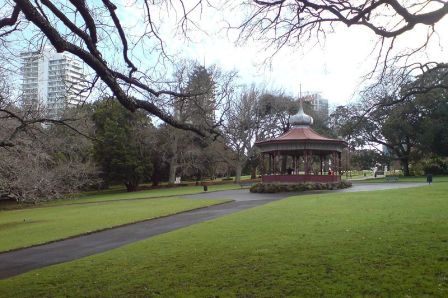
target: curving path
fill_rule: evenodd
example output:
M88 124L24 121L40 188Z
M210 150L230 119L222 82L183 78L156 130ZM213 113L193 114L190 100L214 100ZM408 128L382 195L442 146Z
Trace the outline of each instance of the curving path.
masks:
M406 182L384 183L368 183L354 182L352 187L345 189L328 191L296 192L268 194L264 194L251 193L245 189L241 190L230 190L207 193L194 194L190 195L184 195L183 197L191 199L202 199L206 198L211 199L215 198L218 199L231 199L237 201L248 201L264 199L274 200L293 196L310 195L318 193L339 192L352 192L373 191L415 187L426 185L426 183L410 183Z
M242 210L258 206L294 195L308 195L313 194L317 192L301 193L251 194L247 189L241 189L182 196L188 198L227 198L235 200L231 202L185 212L161 218L144 221L69 239L4 253L0 253L0 278L8 278L35 269L51 265L70 261L109 250L137 241L209 220ZM420 183L357 183L351 188L333 192L345 192L368 191L421 186L426 184Z

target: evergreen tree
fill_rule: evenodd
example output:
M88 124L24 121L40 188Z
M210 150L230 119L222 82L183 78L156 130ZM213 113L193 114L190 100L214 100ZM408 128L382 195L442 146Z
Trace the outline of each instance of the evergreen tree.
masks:
M215 83L213 79L211 71L203 66L197 65L189 76L188 82L184 92L184 93L192 95L188 97L180 99L177 107L182 119L198 126L212 126L214 121L215 103Z
M143 113L132 113L124 108L116 101L108 100L104 100L96 103L93 119L95 126L95 135L97 140L94 146L94 151L95 159L102 169L102 177L106 184L115 183L124 183L128 192L136 191L139 184L148 179L152 173L151 153L151 141L152 125L149 119Z

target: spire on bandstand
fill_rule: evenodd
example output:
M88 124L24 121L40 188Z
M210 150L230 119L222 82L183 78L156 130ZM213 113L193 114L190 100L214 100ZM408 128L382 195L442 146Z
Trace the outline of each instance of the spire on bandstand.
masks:
M300 103L299 110L296 114L291 116L289 120L290 124L294 127L307 126L309 126L313 124L313 118L305 113L303 109L303 100L301 92L301 83L300 86L299 93L299 97Z

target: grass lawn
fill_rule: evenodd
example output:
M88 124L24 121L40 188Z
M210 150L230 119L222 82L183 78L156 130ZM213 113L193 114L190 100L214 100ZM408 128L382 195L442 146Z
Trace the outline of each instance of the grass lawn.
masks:
M0 206L0 212L3 210L11 210L29 208L55 206L84 203L91 203L122 200L129 200L153 198L172 197L183 195L194 194L203 192L203 186L189 186L155 189L133 192L126 192L122 186L114 186L109 189L101 191L86 192L78 195L72 198L61 199L47 202L41 202L35 205L31 204L24 204L20 205L13 202L3 202ZM233 184L214 185L208 186L208 192L236 189L241 189L240 184Z
M0 251L29 246L103 229L124 224L153 218L223 202L218 200L193 200L174 198L161 198L159 199L106 202L90 204L81 204L7 211L0 211Z
M290 198L161 235L104 253L63 264L52 266L0 281L0 296L11 297L236 297L278 297L295 296L314 297L318 296L333 297L448 297L448 183L439 183L417 188L371 192L322 194Z
M397 183L402 182L426 182L426 176L410 176L406 177L402 176L399 176L399 180L395 182ZM387 181L384 177L382 178L376 178L363 180L360 182L365 183L363 182L370 183L382 183L386 182L389 183L392 181ZM448 176L435 176L433 177L433 181L434 183L443 182L448 182Z
M203 192L203 186L181 186L183 187L163 188L133 192L119 191L108 191L97 193L93 193L85 194L73 199L63 199L44 203L42 204L49 205L69 204L78 203L83 203L96 202L131 199L150 198L174 196L201 193ZM208 186L208 191L215 191L237 189L241 188L239 184L226 184L222 185L214 185Z

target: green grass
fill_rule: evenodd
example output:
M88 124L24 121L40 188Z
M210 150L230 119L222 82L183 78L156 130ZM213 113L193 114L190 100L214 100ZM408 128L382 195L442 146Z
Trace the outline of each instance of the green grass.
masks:
M289 296L310 297L448 297L448 183L439 183L418 188L371 192L323 194L290 198L155 237L104 253L64 264L52 266L0 281L0 296L11 297L255 297L285 297Z
M37 204L20 204L10 201L0 201L0 211L5 210L25 209L39 207L59 206L63 205L76 204L92 203L112 201L125 200L147 199L151 198L174 197L182 195L194 194L203 192L203 186L188 186L180 187L155 189L133 192L126 192L122 186L114 186L109 189L100 191L91 191L76 195L73 197L45 202L41 202ZM214 185L208 186L208 192L237 189L241 189L240 184L226 184L222 185Z
M223 200L193 200L173 198L108 202L102 203L69 205L43 208L37 208L9 211L0 211L0 251L4 251L52 241L124 224L153 218L223 202Z
M74 204L81 203L100 202L118 200L138 199L147 198L156 198L191 194L202 193L203 192L203 186L185 186L181 187L165 188L133 192L118 191L116 190L96 193L96 192L84 194L76 198L70 199L64 199L43 203L45 205L53 205ZM215 191L237 189L241 188L239 184L226 184L222 185L214 185L208 186L208 191Z

